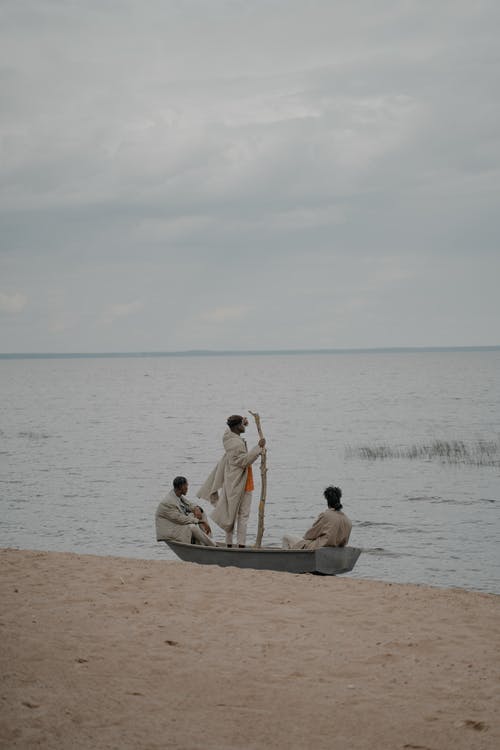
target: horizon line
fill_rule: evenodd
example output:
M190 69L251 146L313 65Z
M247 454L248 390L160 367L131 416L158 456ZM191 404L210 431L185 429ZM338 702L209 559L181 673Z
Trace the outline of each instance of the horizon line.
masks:
M441 351L493 351L500 350L500 344L495 345L449 346L406 346L337 348L257 349L236 350L232 349L196 349L169 351L133 351L89 352L0 352L0 359L47 359L80 358L121 358L144 357L223 356L276 355L327 354L382 353L411 353Z

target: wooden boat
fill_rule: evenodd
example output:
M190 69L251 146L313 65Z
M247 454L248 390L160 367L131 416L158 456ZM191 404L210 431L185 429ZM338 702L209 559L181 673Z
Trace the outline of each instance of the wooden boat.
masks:
M224 546L211 547L166 540L166 543L181 560L203 564L208 564L295 573L312 573L326 575L335 575L351 571L361 553L361 549L352 547L324 547L314 550L299 550L268 547L255 548L251 547L241 548L228 548Z

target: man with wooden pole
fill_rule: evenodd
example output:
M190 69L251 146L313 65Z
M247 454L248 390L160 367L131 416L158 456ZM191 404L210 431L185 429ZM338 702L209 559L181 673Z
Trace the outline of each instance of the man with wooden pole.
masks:
M233 533L236 525L238 547L246 547L246 531L250 512L253 484L252 464L265 449L266 440L261 436L256 446L249 451L245 441L241 436L245 431L249 421L245 417L236 414L229 417L226 423L228 428L223 435L224 454L196 495L200 498L210 501L216 507L210 517L226 532L226 545L233 546Z

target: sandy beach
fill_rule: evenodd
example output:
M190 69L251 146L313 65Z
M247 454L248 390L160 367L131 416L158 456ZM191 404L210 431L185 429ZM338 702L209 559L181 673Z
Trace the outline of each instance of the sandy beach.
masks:
M333 577L320 577L197 566L193 564L1 549L1 682L0 747L67 749L251 748L409 748L435 750L469 748L500 747L499 688L500 597L493 595Z

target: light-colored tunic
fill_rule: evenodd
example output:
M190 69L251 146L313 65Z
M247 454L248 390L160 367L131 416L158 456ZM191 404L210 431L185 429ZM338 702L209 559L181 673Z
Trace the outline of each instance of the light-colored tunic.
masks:
M227 532L232 532L240 505L245 494L248 467L255 461L263 450L257 445L249 451L245 440L228 428L223 435L224 454L198 492L197 497L210 501L215 507L211 517L215 523Z
M313 525L304 535L305 538L294 540L290 548L297 549L316 549L324 546L339 547L345 546L348 543L352 527L352 523L348 517L341 511L337 511L329 508L318 516Z
M185 496L178 497L173 489L169 493L160 503L157 508L155 516L156 535L157 541L163 541L167 539L187 543L191 543L192 539L192 525L198 525L200 522L193 513L195 506ZM187 514L184 510L183 506L187 510ZM206 521L206 517L201 519Z

